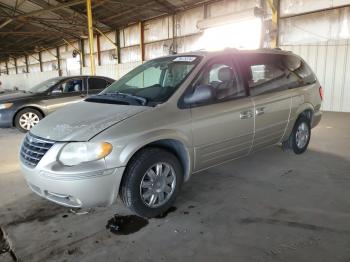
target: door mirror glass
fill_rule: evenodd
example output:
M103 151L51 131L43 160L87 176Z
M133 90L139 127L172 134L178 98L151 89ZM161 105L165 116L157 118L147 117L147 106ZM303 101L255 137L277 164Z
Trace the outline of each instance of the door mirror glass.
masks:
M215 93L215 89L212 86L208 85L202 84L197 86L196 86L193 92L186 94L184 98L184 102L187 104L200 104L212 102L215 98L216 97Z

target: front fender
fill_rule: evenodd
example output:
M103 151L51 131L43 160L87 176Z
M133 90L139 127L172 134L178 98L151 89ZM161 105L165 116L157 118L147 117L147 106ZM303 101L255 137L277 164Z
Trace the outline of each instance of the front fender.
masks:
M119 159L121 164L125 165L136 152L149 144L162 140L174 140L178 141L184 145L187 149L191 147L190 142L186 135L176 130L162 129L164 130L156 130L142 135L136 138L123 149L120 154Z
M106 162L107 166L112 167L122 167L126 166L132 157L141 149L153 143L161 143L167 142L164 144L169 145L169 142L176 142L171 145L180 145L176 151L183 165L185 174L185 181L187 180L192 172L193 168L193 161L194 155L190 139L183 133L181 131L169 129L162 129L160 130L155 130L142 134L135 136L130 137L126 142L125 146L118 146L118 141L114 141L113 146L116 150L114 154L112 154L106 158Z

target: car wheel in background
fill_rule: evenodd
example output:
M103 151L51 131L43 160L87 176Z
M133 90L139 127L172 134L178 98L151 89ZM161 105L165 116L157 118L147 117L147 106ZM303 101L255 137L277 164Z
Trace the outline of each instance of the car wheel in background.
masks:
M300 154L306 151L307 148L310 140L311 134L311 128L310 121L307 117L303 116L300 116L297 120L294 127L291 135L289 139L289 142L290 146L296 154Z
M181 165L176 156L165 150L158 148L144 148L134 156L128 165L121 184L120 195L122 200L127 207L140 216L149 218L159 216L168 210L173 204L180 190L183 180L183 173Z
M27 108L23 109L16 114L15 120L15 124L16 128L22 132L27 132L43 118L43 116L38 110L30 108Z

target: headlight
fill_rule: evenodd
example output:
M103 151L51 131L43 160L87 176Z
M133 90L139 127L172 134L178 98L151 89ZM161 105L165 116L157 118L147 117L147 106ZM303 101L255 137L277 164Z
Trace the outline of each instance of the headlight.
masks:
M0 109L7 109L11 107L12 107L13 103L2 103L4 104L0 104Z
M71 142L64 146L59 154L58 158L61 163L65 165L70 166L77 165L81 163L86 162L97 160L106 157L112 150L112 145L106 142Z

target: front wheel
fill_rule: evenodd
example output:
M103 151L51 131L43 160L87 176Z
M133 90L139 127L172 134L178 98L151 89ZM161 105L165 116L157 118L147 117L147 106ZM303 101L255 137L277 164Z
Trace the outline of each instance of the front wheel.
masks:
M300 116L296 122L291 135L289 139L290 146L291 146L295 154L300 154L304 152L305 152L308 146L310 140L311 134L311 128L310 121L307 117L303 116Z
M30 108L25 108L17 113L15 119L15 124L16 128L22 132L27 132L43 118L43 116L38 110Z
M143 149L135 155L128 166L124 175L121 186L120 195L122 200L127 207L140 216L151 218L162 214L168 210L173 204L180 190L183 180L183 171L178 159L171 153L163 149L157 148L147 148Z

